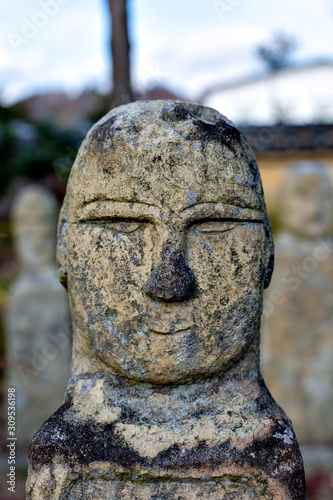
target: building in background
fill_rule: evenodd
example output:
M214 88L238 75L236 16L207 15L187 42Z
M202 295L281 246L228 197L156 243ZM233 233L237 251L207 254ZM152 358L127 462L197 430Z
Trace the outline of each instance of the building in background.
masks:
M312 64L283 69L266 74L247 78L207 89L202 96L203 103L225 113L229 117L238 125L254 125L258 126L271 125L281 122L288 124L333 123L333 62L318 62Z
M263 180L268 208L273 208L276 191L281 182L285 169L292 163L303 160L319 161L326 164L333 180L333 62L318 62L309 65L283 69L264 75L251 77L207 89L202 95L201 100L203 104L213 107L230 118L244 133L254 149Z

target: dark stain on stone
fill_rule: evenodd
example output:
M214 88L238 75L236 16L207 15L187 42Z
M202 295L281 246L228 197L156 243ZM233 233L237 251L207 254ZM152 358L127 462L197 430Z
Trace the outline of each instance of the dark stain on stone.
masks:
M272 422L268 437L253 440L249 445L243 448L236 448L229 439L217 446L210 446L204 441L199 442L196 447L189 449L182 449L176 444L158 453L156 457L152 459L142 457L127 445L115 434L113 424L103 425L98 425L88 420L82 423L77 421L71 422L69 412L73 406L70 398L58 411L45 422L34 438L29 453L29 460L32 468L37 471L44 466L50 467L57 456L62 455L65 462L71 466L77 462L83 466L93 462L115 463L128 468L128 474L135 465L156 469L168 469L176 473L186 471L192 468L200 468L204 465L209 467L213 470L224 464L228 466L235 465L241 468L252 467L256 470L261 471L274 481L277 475L280 482L288 491L293 500L305 500L305 482L303 472L303 463L295 437L291 444L282 439L286 430L290 429L288 418ZM258 407L267 410L267 401L270 401L269 393L266 388L258 400ZM136 416L124 409L120 421L132 420ZM291 464L286 468L285 463Z
M70 464L79 463L83 465L98 461L111 462L126 466L131 466L137 463L143 465L143 460L138 453L123 443L115 436L113 424L103 425L97 425L91 421L87 420L83 423L76 421L72 423L69 416L68 421L64 418L72 406L72 402L67 400L43 425L34 437L29 452L29 460L32 467L37 470L43 466L52 464L54 457L61 454L64 460Z
M291 445L286 443L281 439L272 436L277 433L283 433L285 427L279 423L275 423L270 431L270 435L266 438L254 440L252 444L242 449L236 448L228 441L218 446L209 447L205 442L200 442L197 447L190 450L181 450L178 445L174 445L168 449L160 452L154 460L153 465L164 468L165 467L174 470L180 469L187 470L190 468L197 468L205 464L212 468L217 467L222 464L232 464L241 467L250 466L257 470L261 470L269 477L274 479L277 469L279 479L289 492L290 496L293 500L301 500L305 499L305 483L303 471L303 462L298 447L297 442ZM289 468L285 468L285 462L291 464Z
M191 113L184 107L180 104L166 104L163 108L161 112L161 117L164 121L169 122L178 122L187 120L192 117L195 116Z
M230 302L230 300L228 296L224 296L226 297L221 297L219 301L220 305L224 306L224 307L228 306L228 305Z
M153 156L151 160L154 163L163 163L164 161L164 160L161 155L155 155L157 156Z
M231 248L231 255L230 259L233 264L235 267L235 272L236 276L240 275L242 271L242 264L240 263L239 256L235 249L233 248Z
M96 249L97 251L103 248L103 241L101 233L98 237L98 239L96 241Z
M274 246L272 246L270 256L269 262L267 268L264 273L263 282L264 289L268 288L269 284L270 284L273 271L274 267L275 257ZM267 231L268 235L267 238L269 238L271 232Z
M236 155L242 142L243 135L234 127L230 125L223 122L219 122L215 124L211 124L204 122L200 120L194 120L193 122L196 127L196 130L184 135L187 140L196 141L203 141L201 142L211 141L216 142L225 146L229 149Z
M154 268L148 279L144 289L145 293L153 300L168 302L188 300L193 296L196 290L196 282L193 274L186 264L183 257L179 251L173 247L167 246L162 253L162 259L159 265Z
M123 408L121 412L121 415L119 419L122 423L126 424L130 424L134 422L138 422L139 420L139 416L134 411L129 408Z
M249 184L251 188L256 187L258 183L259 173L257 164L255 160L249 161L251 160L248 160L248 164L250 172L249 183Z
M91 135L91 140L98 143L101 146L103 146L105 141L110 138L111 138L112 134L112 128L117 118L118 117L112 116L114 117L111 117L106 121L105 122L94 129Z

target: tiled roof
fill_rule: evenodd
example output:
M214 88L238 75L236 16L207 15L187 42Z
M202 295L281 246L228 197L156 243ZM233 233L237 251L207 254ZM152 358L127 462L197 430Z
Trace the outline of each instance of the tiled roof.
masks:
M278 151L316 150L324 150L333 149L333 125L322 124L304 125L290 125L279 124L271 126L239 126L246 137L249 143L255 151L267 152Z

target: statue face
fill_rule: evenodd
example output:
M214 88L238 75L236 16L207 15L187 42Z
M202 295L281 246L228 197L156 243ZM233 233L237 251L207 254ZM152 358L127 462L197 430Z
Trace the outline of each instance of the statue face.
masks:
M95 360L97 369L141 381L161 383L177 383L213 376L226 370L246 353L258 340L261 311L263 282L266 278L271 247L260 179L254 157L238 131L213 110L193 104L163 101L128 104L112 112L97 124L88 135L74 164L66 195L68 222L61 224L59 249L60 275L67 279L74 325L74 354ZM66 245L62 243L62 233L66 234Z
M142 194L140 177L136 178L135 200L127 195L125 187L134 180L106 175L86 184L82 179L77 185L77 194L81 193L81 199L75 196L70 204L68 242L68 284L74 320L82 335L82 349L102 361L106 370L137 380L161 383L180 382L223 372L249 348L257 336L261 312L263 269L263 258L266 243L262 212L249 207L240 208L224 202L230 186L223 178L217 179L215 164L206 173L207 179L214 179L219 196L207 189L208 181L204 185L194 178L192 167L184 156L172 173L164 168L164 179L158 178L155 191L156 176L145 166L146 180L151 186L150 195Z
M15 241L20 260L23 266L27 269L32 270L52 263L54 266L55 258L55 240L56 226L55 221L47 223L38 223L17 227L15 235Z
M283 202L281 205L281 218L283 227L295 234L311 238L319 237L328 233L332 222L332 194L328 176L323 174L322 170L310 165L305 164L304 168L307 167L307 171L301 171L298 173L297 168L288 178L288 182L285 183L283 195Z
M39 268L50 264L54 264L55 260L56 232L57 203L53 195L39 186L29 185L22 189L14 203L12 216L13 220L13 229L16 249L22 266L31 272L39 269Z

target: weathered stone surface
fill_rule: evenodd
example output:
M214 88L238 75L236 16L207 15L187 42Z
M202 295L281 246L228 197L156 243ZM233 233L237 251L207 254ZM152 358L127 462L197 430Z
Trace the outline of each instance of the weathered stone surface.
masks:
M115 109L93 127L82 145L72 170L59 223L59 277L69 292L74 323L74 341L72 367L65 403L42 427L34 438L30 451L28 498L188 499L203 498L262 498L301 499L305 497L303 463L290 421L269 395L259 371L259 332L263 287L268 286L273 265L273 242L257 166L253 154L240 132L225 118L212 109L193 104L169 101L136 102Z
M70 314L67 296L58 281L55 260L57 204L52 194L37 186L28 186L21 191L13 207L12 219L15 244L22 271L11 287L11 307L7 318L6 359L7 363L6 376L7 387L14 387L16 391L16 433L18 450L27 453L32 437L40 426L61 403L68 378L70 358Z
M273 396L286 411L292 420L299 442L304 445L324 444L333 442L333 292L333 244L329 233L333 215L332 206L332 193L328 174L323 166L309 162L303 162L291 168L285 179L281 192L281 231L276 240L276 264L271 285L265 295L262 331L262 366L264 377Z

